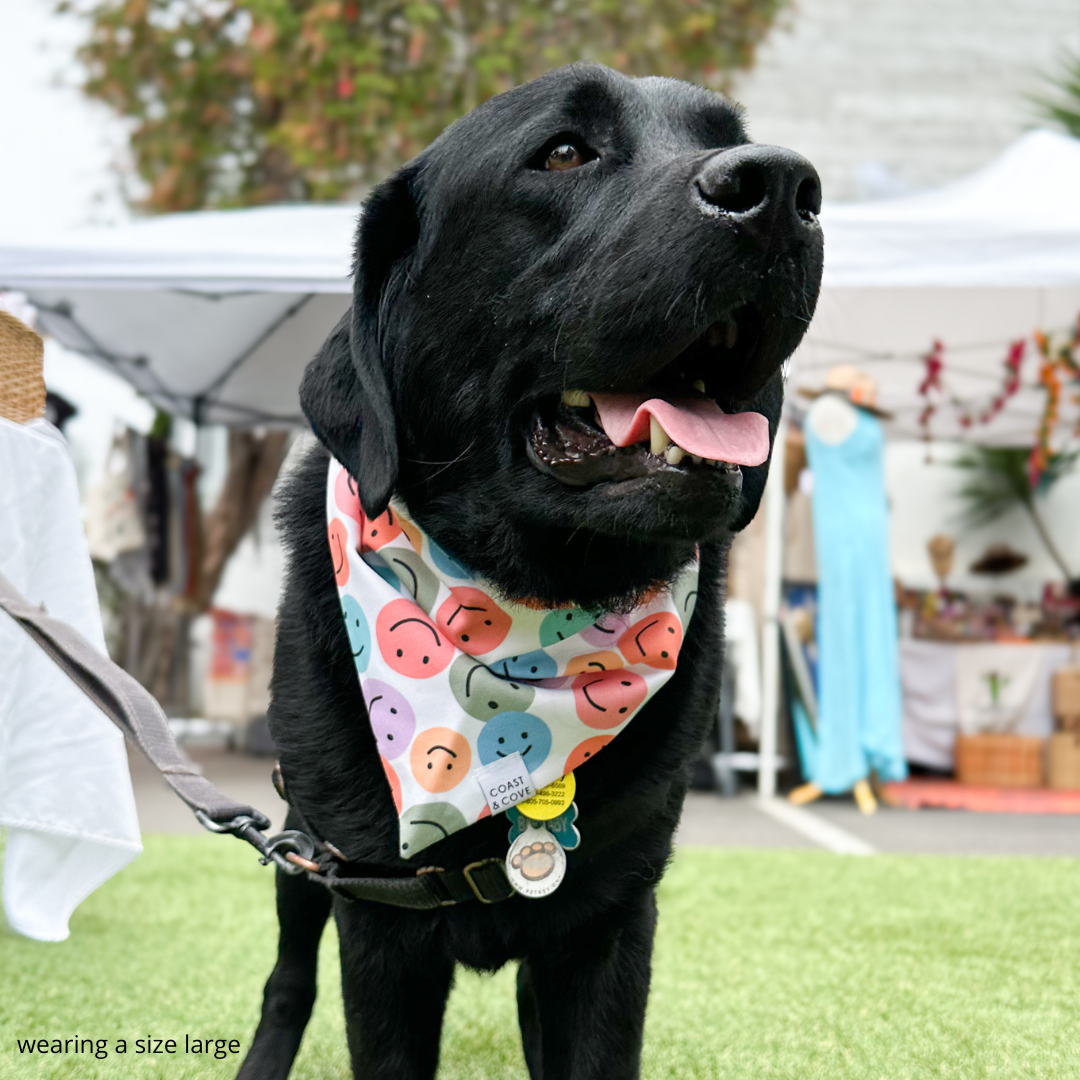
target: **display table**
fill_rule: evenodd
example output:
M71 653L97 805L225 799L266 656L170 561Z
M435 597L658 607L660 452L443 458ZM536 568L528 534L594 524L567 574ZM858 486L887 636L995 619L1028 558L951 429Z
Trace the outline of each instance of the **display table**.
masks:
M903 697L903 731L905 755L909 762L947 771L953 768L953 745L958 731L972 730L980 704L990 717L992 708L997 709L995 728L1045 738L1052 734L1051 683L1053 672L1069 664L1071 649L1066 643L954 643L907 639L900 641L900 669ZM978 694L985 695L985 702L978 701Z

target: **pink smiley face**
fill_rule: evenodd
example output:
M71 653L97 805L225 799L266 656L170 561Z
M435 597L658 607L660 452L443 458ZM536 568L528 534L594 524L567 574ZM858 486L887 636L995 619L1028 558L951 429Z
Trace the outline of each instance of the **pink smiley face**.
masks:
M386 544L402 534L402 528L392 507L388 507L383 513L373 519L362 516L360 520L360 549L361 553L378 550Z
M414 778L426 790L433 793L445 792L455 787L468 775L471 762L471 751L468 741L459 733L447 728L436 727L421 732L414 741L410 755L410 763Z
M402 794L400 781L393 767L387 759L382 756L381 760L391 792L396 811L400 815L402 807Z
M611 735L600 735L583 740L569 755L564 766L564 775L579 768L593 757L615 737Z
M376 625L376 636L383 659L393 670L409 678L424 679L434 676L446 668L455 655L454 645L427 617L413 601L404 598L389 602L379 613Z
M661 612L641 619L627 630L619 640L619 647L629 664L643 663L653 668L674 670L682 641L682 625L673 613Z
M338 585L343 586L348 582L350 571L347 553L348 547L348 536L346 527L340 519L334 518L330 523L328 529L329 543L335 578Z
M440 607L436 615L437 624L452 641L463 651L471 655L482 655L498 647L508 635L512 622L511 617L483 592L472 587L458 586L450 589L451 595Z
M335 501L338 511L361 524L363 519L356 482L345 468L341 468L337 476L334 487L334 495Z
M647 684L642 676L629 670L614 669L594 672L584 672L575 678L573 686L577 715L588 726L601 729L614 727L627 721L644 701L647 693Z

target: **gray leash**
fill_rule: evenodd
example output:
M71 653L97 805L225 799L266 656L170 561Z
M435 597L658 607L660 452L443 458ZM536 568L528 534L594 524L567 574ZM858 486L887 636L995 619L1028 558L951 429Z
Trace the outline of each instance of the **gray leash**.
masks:
M270 820L258 810L230 799L191 767L180 752L161 708L153 696L130 675L95 649L81 634L64 621L52 617L21 595L6 577L0 574L0 608L7 612L148 759L208 831L237 835L257 849L264 865L272 861L286 873L293 874L322 870L313 860L316 845L305 833L290 829L268 838L262 832L270 827Z

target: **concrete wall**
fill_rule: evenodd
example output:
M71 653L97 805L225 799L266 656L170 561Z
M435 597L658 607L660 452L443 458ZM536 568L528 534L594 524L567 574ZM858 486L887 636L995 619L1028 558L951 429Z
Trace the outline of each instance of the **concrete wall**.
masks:
M1036 108L1025 98L1040 91L1040 73L1056 70L1064 49L1080 49L1080 4L1075 0L794 0L760 51L755 69L737 83L734 96L746 106L753 139L787 146L806 154L821 172L826 199L847 200L898 194L904 190L934 187L981 167L1027 128L1040 125Z

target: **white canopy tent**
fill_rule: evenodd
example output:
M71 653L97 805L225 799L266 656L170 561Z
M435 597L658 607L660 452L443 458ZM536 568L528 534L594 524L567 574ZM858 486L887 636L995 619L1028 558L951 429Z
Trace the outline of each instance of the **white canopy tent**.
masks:
M927 369L925 358L937 340L943 344L943 389L929 398L938 405L927 430L935 438L1030 446L1045 398L1037 383L1032 331L1068 332L1075 326L1080 307L1080 141L1044 130L1027 133L983 170L938 190L884 201L825 206L821 216L825 237L825 269L821 299L806 338L793 359L790 387L819 387L834 364L854 364L878 380L878 405L895 416L884 428L891 438L918 438L928 433L918 422L928 398L918 392ZM763 654L763 715L759 792L774 794L776 731L779 702L779 641L776 621L780 603L784 498L782 469L771 473L766 499L767 540ZM1009 345L1022 339L1026 342L1021 389L990 423L978 421L1002 387ZM1076 404L1064 401L1061 427L1075 423ZM959 419L966 414L976 420L965 428ZM798 408L798 396L789 392L788 402Z
M106 363L162 408L204 423L302 423L297 394L301 371L349 303L352 246L358 212L354 206L296 206L171 215L112 228L83 229L63 236L0 243L0 288L23 291L38 310L39 327L67 346Z

